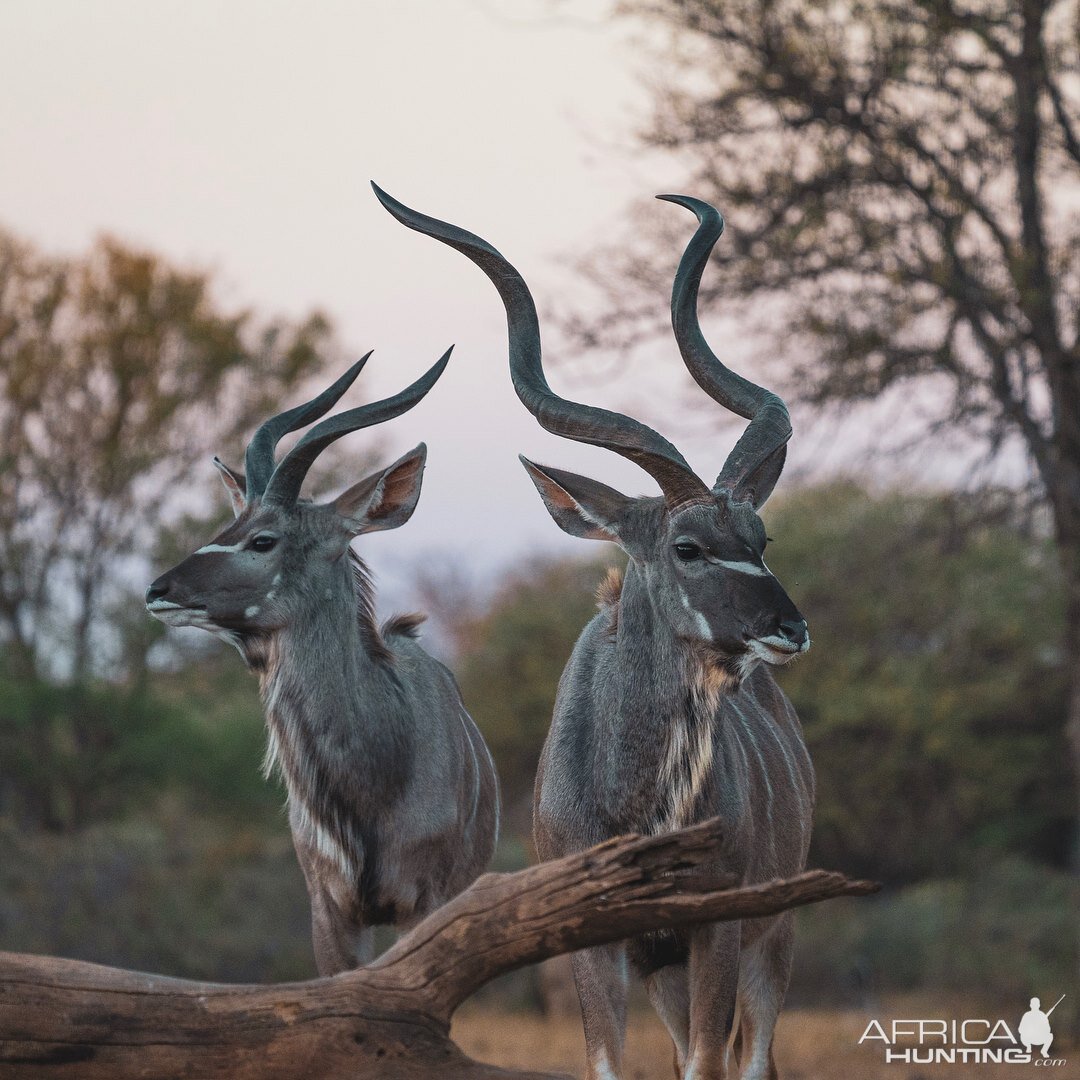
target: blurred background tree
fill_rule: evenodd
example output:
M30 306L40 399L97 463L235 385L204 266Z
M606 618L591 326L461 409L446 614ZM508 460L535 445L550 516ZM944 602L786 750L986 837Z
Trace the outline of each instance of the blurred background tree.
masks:
M1066 865L1072 813L1068 764L1058 745L1069 666L1062 648L1063 605L1058 567L1051 543L1032 528L1015 497L997 490L972 495L887 492L874 496L852 483L839 482L794 493L767 514L771 565L813 618L814 658L780 675L799 713L820 780L815 823L814 862L845 867L897 884L964 873L1004 852L1060 867Z
M1074 195L1080 176L1080 7L1075 0L876 0L823 5L802 0L620 0L615 10L667 32L651 72L656 108L641 143L669 154L683 174L681 188L720 206L732 225L701 290L704 310L768 313L770 348L796 368L792 385L815 405L861 403L903 386L906 399L941 403L926 435L963 428L992 455L1020 447L1030 463L1033 488L1049 507L1065 592L1064 649L1080 656L1080 214ZM670 287L669 257L685 240L686 222L673 219L662 234L642 221L593 274L615 312L600 336L576 328L585 344L635 341L648 330L646 298ZM1080 794L1080 665L1073 663L1065 724Z
M197 464L202 472L196 490L209 488L208 447L237 448L267 411L320 370L333 349L330 323L317 312L299 323L258 322L250 311L225 312L215 300L209 274L168 265L158 257L103 237L84 257L48 258L24 242L0 232L0 679L0 756L7 764L0 787L0 809L40 827L72 828L131 801L132 780L155 783L174 763L164 731L177 727L174 712L147 697L146 656L164 629L144 616L137 598L150 561L161 561L196 534L204 541L221 514L220 501L194 500L184 492ZM157 738L149 740L146 723L155 717Z
M607 556L590 561L536 561L513 570L477 613L466 619L453 640L468 642L468 649L456 649L455 665L464 698L495 757L503 792L505 827L525 837L530 837L533 785L541 747L550 725L555 691L559 678L582 628L595 613L594 592L607 566L624 560L615 548Z

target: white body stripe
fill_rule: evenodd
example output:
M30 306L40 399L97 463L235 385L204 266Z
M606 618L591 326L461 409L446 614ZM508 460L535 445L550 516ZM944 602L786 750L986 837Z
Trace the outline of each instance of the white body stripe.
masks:
M781 738L780 732L776 723L770 719L770 723L764 725L765 729L776 743L784 762L785 767L788 774L791 789L795 790L802 787L801 781L796 772L795 765L791 755L790 749L785 739Z
M766 787L768 814L771 821L773 791L768 768L756 738L749 723L741 722L737 730L745 734L755 754Z
M290 793L290 800L296 807L303 827L307 829L310 837L314 840L316 849L322 856L333 864L347 880L352 877L353 872L348 857L336 841L320 822L314 819L308 808L300 798Z

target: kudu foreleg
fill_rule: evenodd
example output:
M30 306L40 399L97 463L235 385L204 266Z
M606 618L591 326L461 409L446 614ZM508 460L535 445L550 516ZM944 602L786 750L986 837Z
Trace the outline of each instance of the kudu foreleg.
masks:
M625 949L620 943L580 951L571 956L571 963L582 1012L587 1058L586 1080L618 1080L622 1075L622 1058L627 1019L628 976Z
M652 1006L664 1024L672 1040L675 1053L675 1077L681 1078L686 1065L689 1046L690 1026L690 990L686 964L674 964L659 969L645 978L644 983Z
M711 924L694 931L690 938L689 981L691 999L689 1051L683 1080L726 1080L729 1076L729 1044L734 1024L739 978L740 943L741 931L739 922Z
M359 925L344 914L324 889L316 888L310 892L312 924L312 940L317 970L321 976L330 976L365 965L374 959L374 933L372 928Z
M739 1026L741 1038L740 1080L777 1080L778 1075L773 1052L775 1029L790 977L794 947L794 918L789 911L778 917L768 932L743 949L740 958L739 991Z

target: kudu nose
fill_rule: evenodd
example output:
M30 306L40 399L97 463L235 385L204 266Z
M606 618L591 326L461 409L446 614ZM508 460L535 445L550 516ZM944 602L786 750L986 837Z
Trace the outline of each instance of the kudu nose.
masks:
M148 605L153 602L164 598L169 591L169 586L168 582L162 579L158 579L147 588L145 595L145 601Z
M808 627L804 618L797 618L785 618L780 621L778 628L779 635L794 644L800 646L808 639Z

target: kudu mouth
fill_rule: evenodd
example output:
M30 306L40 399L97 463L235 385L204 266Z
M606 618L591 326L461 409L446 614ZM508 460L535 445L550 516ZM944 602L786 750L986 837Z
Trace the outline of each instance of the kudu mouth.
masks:
M182 626L206 622L207 608L203 606L184 605L161 599L146 602L145 607L148 613L168 625L175 626Z
M811 641L809 635L805 634L800 640L794 641L776 636L771 636L764 638L750 638L747 642L747 654L755 656L763 662L776 666L783 666L810 649Z

